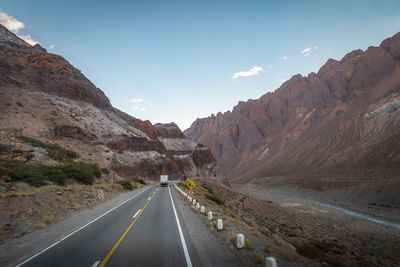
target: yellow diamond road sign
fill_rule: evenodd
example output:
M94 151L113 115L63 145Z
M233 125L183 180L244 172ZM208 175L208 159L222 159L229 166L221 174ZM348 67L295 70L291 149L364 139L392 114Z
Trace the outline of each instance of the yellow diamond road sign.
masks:
M192 180L191 180L187 183L187 187L192 190L196 185L194 181Z

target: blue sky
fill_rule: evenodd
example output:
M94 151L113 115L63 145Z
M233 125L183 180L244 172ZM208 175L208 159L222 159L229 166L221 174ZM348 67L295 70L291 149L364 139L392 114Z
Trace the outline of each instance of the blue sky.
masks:
M113 105L123 111L143 120L149 119L153 123L174 121L184 130L196 119L232 109L238 102L256 98L279 87L283 81L298 73L305 75L320 68L329 58L340 59L347 53L358 48L365 50L371 45L378 46L382 40L400 31L400 1L251 1L171 1L61 1L1 0L0 7L4 21L11 17L23 23L25 27L18 30L19 35L29 35L49 51L63 56L79 69L98 87L104 91Z

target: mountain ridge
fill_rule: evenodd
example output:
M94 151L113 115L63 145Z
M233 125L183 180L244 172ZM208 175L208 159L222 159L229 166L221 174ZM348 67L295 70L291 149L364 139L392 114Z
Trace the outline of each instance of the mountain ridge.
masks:
M329 59L318 71L303 77L299 74L295 75L273 92L267 93L255 100L241 101L230 111L195 120L183 133L195 142L203 143L209 147L221 166L222 172L230 182L243 183L260 181L267 177L274 177L300 174L313 175L324 175L343 173L359 176L371 172L387 173L391 177L397 177L399 173L400 157L399 153L400 145L398 141L400 137L399 120L400 92L400 32L392 37L385 39L378 48L370 46L365 52L359 49L348 53L340 60ZM282 179L282 183L303 183L305 179ZM332 183L331 187L345 187L347 182ZM354 182L349 179L348 184ZM313 187L312 182L308 186Z

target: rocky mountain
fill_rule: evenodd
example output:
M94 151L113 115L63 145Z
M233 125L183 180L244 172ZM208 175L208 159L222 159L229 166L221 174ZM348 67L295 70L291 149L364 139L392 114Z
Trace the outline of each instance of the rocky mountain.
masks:
M268 186L275 184L288 184L322 190L342 188L358 185L363 185L376 190L378 184L386 184L378 190L392 193L391 200L400 188L399 180L400 168L400 32L383 41L379 47L369 47L366 51L356 50L345 55L340 61L329 59L317 73L312 73L305 77L295 75L274 92L268 93L255 100L240 102L231 111L196 120L184 133L193 141L204 144L209 147L221 166L223 173L230 182L241 183L251 182Z
M118 177L133 178L158 178L160 174L167 174L174 178L182 175L211 174L216 162L209 150L197 160L199 152L207 149L196 148L197 144L187 139L175 124L159 125L153 126L150 122L134 118L114 108L103 92L87 79L84 75L61 56L49 53L39 45L31 46L0 25L0 144L4 147L11 146L13 152L5 155L2 150L2 158L51 164L56 164L49 156L47 151L26 143L27 137L43 143L56 144L78 153L80 160L97 163L102 167L114 170Z

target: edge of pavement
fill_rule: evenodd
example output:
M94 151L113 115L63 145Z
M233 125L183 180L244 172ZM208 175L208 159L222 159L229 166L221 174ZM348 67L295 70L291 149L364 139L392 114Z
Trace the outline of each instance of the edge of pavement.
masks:
M60 241L64 240L103 216L134 198L140 194L155 186L156 185L149 185L139 189L119 195L90 209L88 209L78 212L67 218L59 222L55 223L44 229L34 231L23 236L9 241L0 246L0 266L15 266L23 261Z
M241 266L235 259L234 255L228 251L225 250L217 240L217 238L208 230L206 225L198 217L199 215L194 213L191 209L181 197L175 188L171 185L171 192L173 196L174 202L180 216L181 224L188 234L202 266Z

